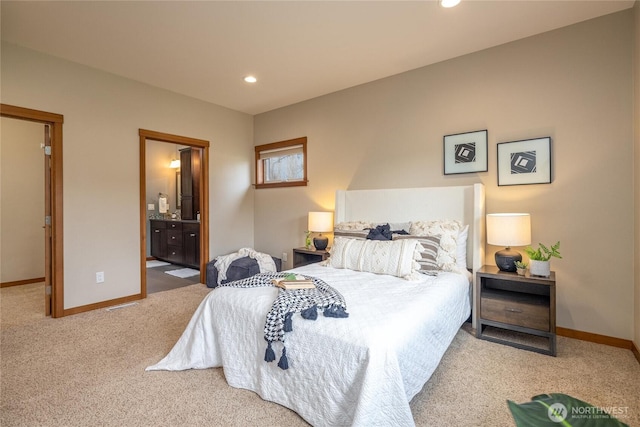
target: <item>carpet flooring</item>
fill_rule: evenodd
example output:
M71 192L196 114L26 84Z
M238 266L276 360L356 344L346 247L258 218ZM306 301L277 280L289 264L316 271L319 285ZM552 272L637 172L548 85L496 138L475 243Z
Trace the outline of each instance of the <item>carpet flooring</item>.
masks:
M45 318L42 313L42 288L30 285L0 289L1 327L0 425L4 427L47 426L304 426L308 424L295 413L279 405L264 401L253 392L227 386L222 368L179 372L145 372L145 367L159 361L172 347L181 334L198 304L210 290L203 285L197 284L151 295L137 304L113 311L102 309L58 319ZM630 351L561 337L558 341L558 357L546 356L476 339L467 326L460 330L433 376L411 403L412 412L417 426L515 426L505 401L527 402L534 395L556 392L569 394L600 407L620 407L625 411L619 419L631 426L640 426L640 366ZM37 310L27 316L19 313Z

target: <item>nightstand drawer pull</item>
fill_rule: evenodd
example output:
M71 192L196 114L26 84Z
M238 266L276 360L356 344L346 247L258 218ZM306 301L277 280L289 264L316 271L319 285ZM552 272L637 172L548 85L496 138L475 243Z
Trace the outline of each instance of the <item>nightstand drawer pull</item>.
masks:
M506 311L514 313L523 313L523 310L514 308L505 308L505 312Z

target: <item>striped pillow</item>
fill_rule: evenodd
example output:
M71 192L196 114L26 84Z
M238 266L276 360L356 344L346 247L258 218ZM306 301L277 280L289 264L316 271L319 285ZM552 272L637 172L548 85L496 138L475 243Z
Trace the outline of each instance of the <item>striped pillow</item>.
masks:
M344 230L334 229L334 238L338 237L342 237L355 239L362 240L366 239L366 238L369 233L369 229L363 230Z
M437 261L438 252L440 248L440 237L436 236L425 236L401 235L393 234L393 240L411 239L416 240L421 244L423 249L420 252L420 257L417 261L420 266L420 273L434 272L440 270Z
M461 222L454 220L431 220L429 221L416 221L411 224L410 234L416 236L438 236L440 239L437 260L438 266L440 270L449 271L461 271L457 264L457 242L460 232L463 228Z

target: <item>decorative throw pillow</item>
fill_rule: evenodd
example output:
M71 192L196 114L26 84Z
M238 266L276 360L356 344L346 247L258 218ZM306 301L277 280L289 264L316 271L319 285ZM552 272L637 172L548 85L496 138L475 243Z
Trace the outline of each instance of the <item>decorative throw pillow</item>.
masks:
M385 224L383 225L379 225L374 228L371 228L366 238L372 240L392 240L392 234L391 229L389 224Z
M370 228L374 226L372 223L363 221L352 221L348 222L342 222L335 225L334 228L336 230L364 230Z
M386 274L407 279L415 279L420 266L416 261L421 258L420 252L423 247L414 239L406 239L394 241L362 240L337 237L331 249L331 254L326 265L336 268L342 268L379 274Z
M424 273L432 273L438 271L439 269L437 262L437 257L440 246L439 243L441 239L437 236L424 236L402 235L394 235L392 240L414 239L418 241L422 247L420 251L420 257L417 261L420 266L419 272Z
M338 237L341 237L357 239L363 240L366 239L368 234L369 234L369 230L344 230L334 229L334 239Z
M440 236L440 249L437 256L437 262L439 269L447 271L461 271L457 263L458 251L457 243L459 234L463 227L459 220L432 220L430 221L420 221L412 222L410 230L410 235L421 236Z

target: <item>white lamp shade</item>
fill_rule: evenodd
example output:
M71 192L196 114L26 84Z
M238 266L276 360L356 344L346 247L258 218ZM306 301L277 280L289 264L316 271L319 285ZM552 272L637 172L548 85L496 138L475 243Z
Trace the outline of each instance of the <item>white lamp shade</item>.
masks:
M497 213L486 215L487 237L487 243L493 245L506 247L530 245L531 241L531 223L530 214L524 213Z
M179 168L180 168L180 160L174 159L172 161L171 159L170 166L168 167L176 169Z
M315 232L328 232L333 231L333 212L309 212L308 217L308 231Z

